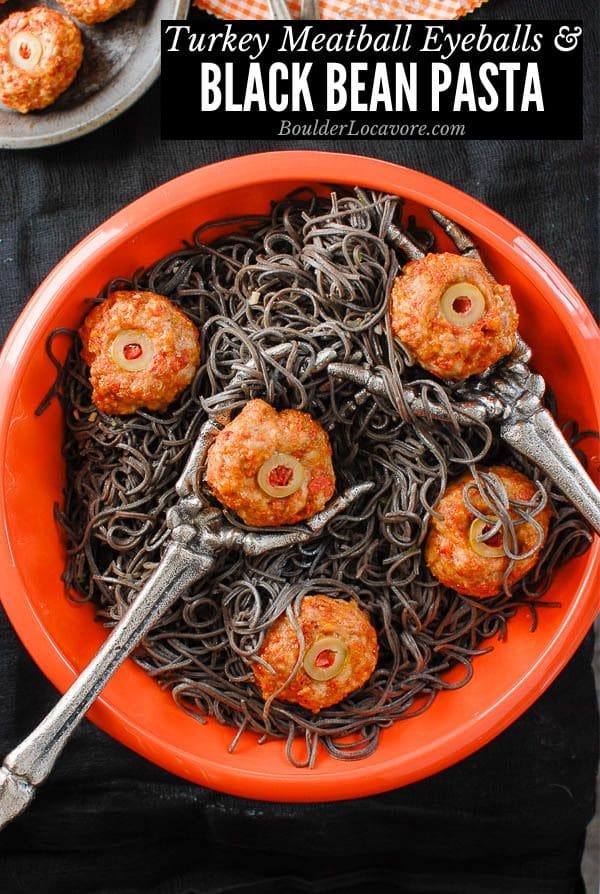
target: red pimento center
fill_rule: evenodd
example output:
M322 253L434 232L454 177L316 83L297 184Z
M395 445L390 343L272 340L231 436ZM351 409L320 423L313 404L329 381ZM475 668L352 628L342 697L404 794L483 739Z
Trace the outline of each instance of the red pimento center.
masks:
M123 354L126 360L130 361L138 359L142 355L143 351L141 345L137 343L129 343L124 346L123 350Z
M30 58L31 54L31 50L29 46L24 42L19 45L19 54L22 58L26 60Z
M336 654L333 650L325 649L319 653L316 657L314 661L314 666L321 668L327 668L332 666L336 658Z
M293 470L284 465L279 465L272 469L268 476L268 483L273 487L286 487L290 482L293 476Z
M464 314L469 312L471 308L472 304L471 299L465 296L461 296L454 299L452 303L452 307L455 313L460 314Z

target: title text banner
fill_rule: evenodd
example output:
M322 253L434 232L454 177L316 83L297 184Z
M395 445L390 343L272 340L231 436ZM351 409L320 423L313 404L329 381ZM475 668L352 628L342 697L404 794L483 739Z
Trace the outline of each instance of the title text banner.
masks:
M338 22L225 22L214 20L190 23L162 22L162 137L182 139L281 138L339 137L384 138L515 138L538 139L582 138L582 59L583 29L580 22Z

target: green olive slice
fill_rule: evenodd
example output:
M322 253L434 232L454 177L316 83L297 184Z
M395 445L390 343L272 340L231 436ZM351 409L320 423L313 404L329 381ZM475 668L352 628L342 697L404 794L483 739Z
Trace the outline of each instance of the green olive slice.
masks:
M340 673L345 662L348 652L347 645L337 636L325 636L315 641L305 654L303 662L304 670L311 679L318 681L326 681L332 679Z
M468 327L477 322L485 312L485 299L479 288L470 282L458 282L446 289L442 296L440 303L441 312L448 322L459 327Z
M480 556L486 558L492 558L503 557L506 555L502 545L494 546L484 540L480 539L490 528L494 524L499 520L495 517L491 517L489 521L484 521L478 518L474 519L470 526L469 537L470 546L475 553ZM499 535L495 534L493 540Z
M140 371L149 367L155 354L155 349L152 340L143 332L136 330L122 330L114 339L111 348L111 354L113 359L122 370L129 371Z
M261 489L269 496L280 498L288 497L296 492L304 482L305 476L305 470L299 461L293 456L286 453L276 452L262 464L257 474L257 481Z
M28 31L24 30L11 37L8 47L8 55L12 63L23 70L30 71L36 68L40 61L42 56L42 45L38 37Z

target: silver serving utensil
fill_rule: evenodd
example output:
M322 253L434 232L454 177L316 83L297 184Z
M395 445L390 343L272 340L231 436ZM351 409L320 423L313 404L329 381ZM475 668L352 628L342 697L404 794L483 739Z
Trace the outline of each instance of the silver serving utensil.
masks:
M543 470L554 482L596 531L600 534L600 492L579 461L551 415L542 403L546 385L543 376L533 373L528 366L532 351L518 335L516 345L512 353L476 378L468 379L453 393L459 400L455 410L466 424L470 421L497 422L501 438ZM333 362L328 367L329 375L354 382L363 389L355 397L355 403L363 402L367 394L386 394L383 378L361 367ZM462 255L482 260L469 235L455 223L437 211L429 210L435 220L450 237ZM407 405L416 416L448 420L444 406L425 406L415 390L409 385L403 389ZM402 231L393 224L388 233L389 240L411 259L423 258L426 254Z
M301 0L300 15L300 20L320 20L319 0Z
M270 12L270 18L273 20L290 20L293 18L286 0L268 0L268 4Z
M227 420L227 415L216 408L212 417L203 425L176 486L179 501L168 511L166 519L170 532L170 539L162 560L96 655L37 728L6 757L0 771L0 829L20 814L33 799L38 785L46 779L75 728L115 672L164 613L190 586L208 575L223 550L237 550L247 555L256 555L306 542L319 534L332 518L373 487L370 482L351 487L303 524L284 531L260 533L243 531L226 524L223 512L211 506L202 494L201 479L207 452L216 434ZM244 379L244 370L240 370L223 394L224 398L233 394ZM289 351L292 345L279 345L268 352L275 361ZM317 359L323 369L330 356ZM245 367L249 371L256 367L251 360Z

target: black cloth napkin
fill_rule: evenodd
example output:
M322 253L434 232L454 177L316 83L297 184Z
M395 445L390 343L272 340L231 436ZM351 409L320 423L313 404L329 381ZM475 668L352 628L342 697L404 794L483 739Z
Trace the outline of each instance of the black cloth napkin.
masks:
M591 633L563 672L540 699L502 735L461 763L422 782L382 795L343 803L291 805L242 800L186 783L136 756L84 720L31 808L0 835L0 891L10 894L85 894L264 892L405 892L409 894L572 894L583 891L579 865L586 826L594 812L594 788L598 757L598 717L591 665ZM586 136L583 141L539 142L404 141L400 142L291 141L161 142L159 136L159 89L156 85L134 108L101 130L64 146L0 155L0 335L3 339L31 293L56 262L84 235L125 204L172 176L223 158L278 148L317 148L377 156L426 171L471 193L515 222L557 262L597 313L598 283L597 229L598 19L596 4L578 0L492 0L475 16L480 19L583 18L586 26ZM0 616L0 755L8 751L29 732L54 703L57 695L17 640L4 614Z

